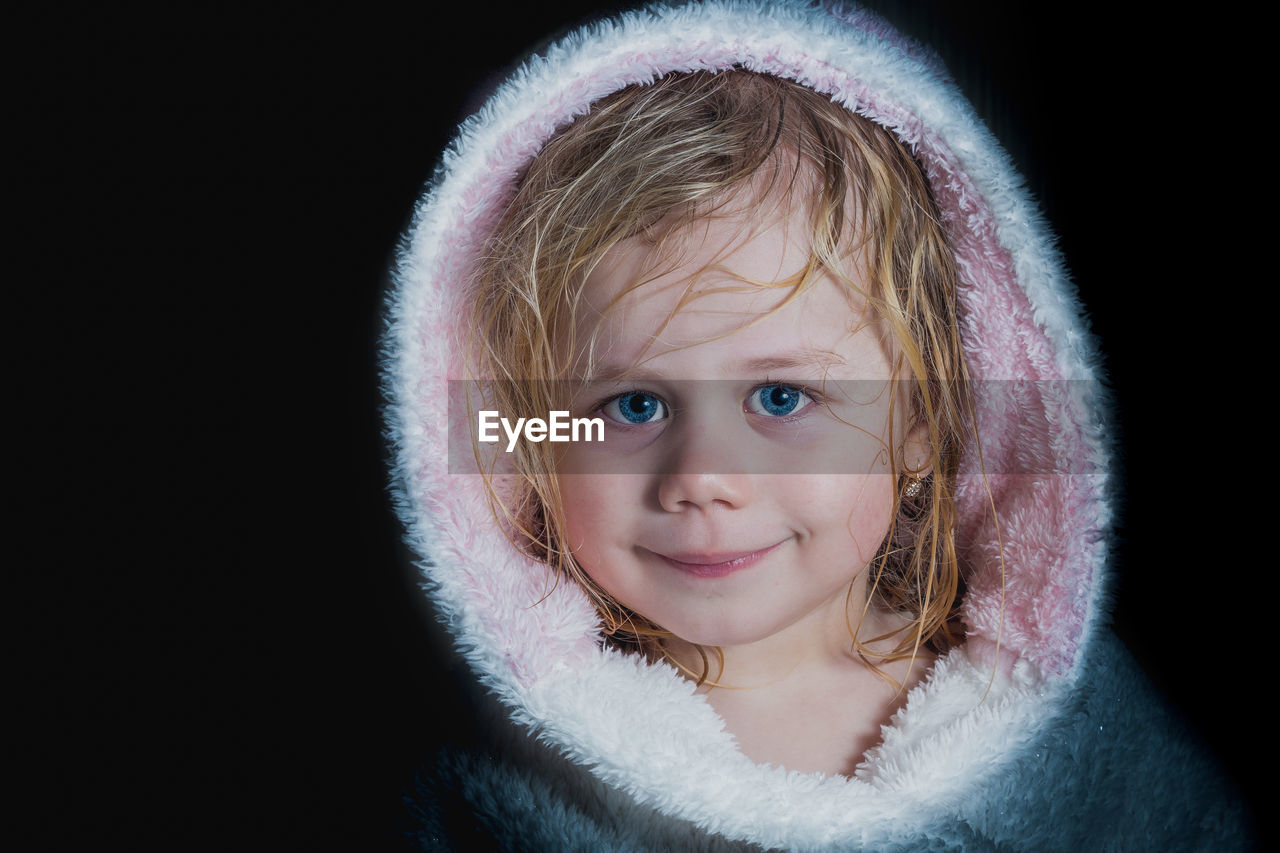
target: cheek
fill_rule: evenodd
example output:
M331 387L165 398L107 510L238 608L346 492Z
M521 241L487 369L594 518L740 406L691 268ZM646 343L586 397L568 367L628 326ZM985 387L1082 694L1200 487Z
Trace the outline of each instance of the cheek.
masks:
M630 494L627 481L635 478L598 475L560 475L560 491L564 512L565 543L583 568L595 577L600 566L607 565L606 557L610 549L609 533L620 533L628 529L631 513L627 508L637 506L638 498Z
M591 478L561 475L559 479L560 483L560 495L564 513L563 524L567 548L578 555L585 545L584 536L592 531L598 523L599 503L591 486Z
M805 526L813 536L815 545L831 553L832 559L846 557L856 570L861 570L875 555L886 535L896 509L893 477L884 474L864 476L848 475L834 475L810 486L804 494L794 496L806 508L800 520L811 519Z

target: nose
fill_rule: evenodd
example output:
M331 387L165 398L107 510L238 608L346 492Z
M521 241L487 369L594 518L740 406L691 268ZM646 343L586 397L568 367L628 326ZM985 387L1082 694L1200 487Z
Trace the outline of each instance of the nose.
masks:
M707 424L684 429L668 455L665 470L659 475L658 500L664 511L675 513L696 509L706 510L718 505L724 508L739 508L749 503L754 495L754 478L734 451L732 440Z

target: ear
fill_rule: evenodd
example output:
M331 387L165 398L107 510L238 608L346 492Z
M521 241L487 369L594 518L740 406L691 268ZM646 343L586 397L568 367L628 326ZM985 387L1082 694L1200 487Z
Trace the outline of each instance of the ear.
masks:
M923 479L932 473L934 459L933 450L929 434L929 426L926 420L921 419L910 428L902 443L902 454L900 458L900 471L919 479Z

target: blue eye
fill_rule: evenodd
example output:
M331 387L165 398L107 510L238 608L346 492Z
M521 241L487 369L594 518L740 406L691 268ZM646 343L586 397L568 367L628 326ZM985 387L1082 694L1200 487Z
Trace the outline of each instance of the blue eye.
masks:
M778 384L770 384L757 389L748 399L748 410L754 413L776 417L783 417L794 412L810 399L803 391L793 386Z
M660 399L653 395L643 392L628 392L613 398L602 407L603 414L618 422L636 424L643 424L667 418L667 407Z

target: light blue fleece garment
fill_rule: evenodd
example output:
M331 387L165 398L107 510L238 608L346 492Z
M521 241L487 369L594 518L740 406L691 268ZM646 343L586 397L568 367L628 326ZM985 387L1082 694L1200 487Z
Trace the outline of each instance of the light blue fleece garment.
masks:
M1079 681L1031 747L1015 758L1007 770L965 798L950 819L917 826L902 825L894 837L836 844L833 848L881 851L1232 851L1252 849L1249 819L1240 797L1213 758L1162 699L1118 639L1108 631L1096 635ZM417 788L406 797L418 827L410 836L421 850L721 851L762 849L754 844L728 841L639 805L502 720L484 744L444 749L435 767L424 768Z

